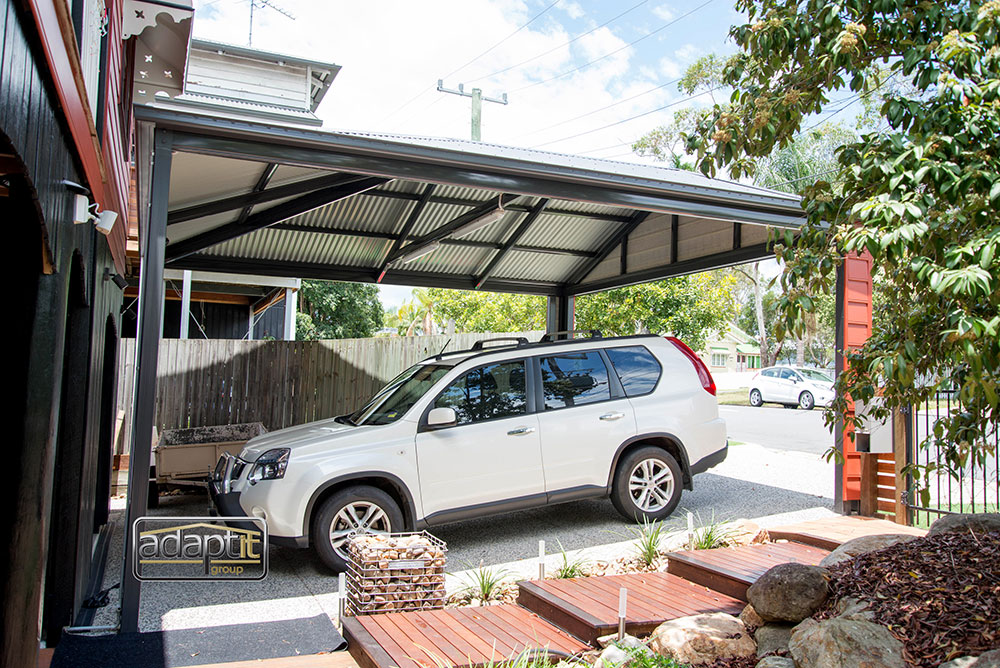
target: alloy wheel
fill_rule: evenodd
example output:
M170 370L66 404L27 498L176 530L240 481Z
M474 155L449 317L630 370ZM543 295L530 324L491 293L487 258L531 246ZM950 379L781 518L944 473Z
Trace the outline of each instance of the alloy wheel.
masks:
M664 461L650 458L640 461L633 469L629 477L629 493L635 506L644 512L655 513L667 506L673 496L675 482L673 474Z
M355 501L344 506L335 516L330 526L330 540L333 547L339 555L346 557L346 541L354 535L362 533L389 533L392 529L389 519L385 511L376 504L366 501Z

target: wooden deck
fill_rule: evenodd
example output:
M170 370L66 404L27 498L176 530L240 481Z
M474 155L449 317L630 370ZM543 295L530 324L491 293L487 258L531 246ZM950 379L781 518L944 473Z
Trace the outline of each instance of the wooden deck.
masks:
M830 551L801 543L789 542L705 550L684 551L668 553L668 572L677 576L746 602L746 589L770 568L781 563L794 562L814 565L819 563Z
M799 542L832 551L845 542L863 536L883 534L905 534L923 537L927 531L876 518L856 516L841 516L819 520L815 520L767 530L772 539L782 539Z
M614 576L526 581L519 583L518 603L544 617L562 629L585 641L592 643L600 636L615 632L618 627L618 610L619 590L623 587L628 589L627 602L626 631L634 635L648 634L664 621L694 614L717 611L738 614L746 604L733 598L666 573L655 572Z
M510 605L462 607L443 610L395 613L345 618L343 624L344 635L348 642L350 652L361 668L436 668L479 666L512 658L526 649L548 649L573 655L591 648L522 607Z

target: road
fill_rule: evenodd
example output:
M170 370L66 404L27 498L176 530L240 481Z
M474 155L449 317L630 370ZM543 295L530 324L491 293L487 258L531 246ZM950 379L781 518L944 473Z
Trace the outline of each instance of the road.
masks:
M822 410L817 408L811 411L807 411L767 405L757 408L743 406L724 406L719 407L720 416L726 420L729 438L733 441L758 444L772 449L796 451L819 454L824 453L833 444L833 436L824 423Z

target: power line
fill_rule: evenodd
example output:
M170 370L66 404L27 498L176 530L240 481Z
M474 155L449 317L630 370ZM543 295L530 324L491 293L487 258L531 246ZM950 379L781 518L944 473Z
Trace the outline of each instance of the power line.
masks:
M514 93L529 89L563 77L586 68L609 57L618 53L658 33L700 10L715 0L707 0L686 13L650 32L645 35L587 63L540 81L528 84L511 92Z
M717 86L710 89L698 93L692 96L675 101L659 107L600 127L585 131L569 136L535 145L530 148L538 148L560 142L565 141L596 132L628 122L666 109L695 99L703 95L710 93L723 87L724 86Z
M518 63L479 77L471 80L470 83L493 77L524 65L572 44L580 39L589 35L606 26L650 1L648 0L641 0L641 1L602 24L592 29L573 38L566 42Z
M540 129L531 131L527 133L520 135L517 139L539 133L589 116L603 111L646 95L671 85L679 83L682 79L675 79L627 98L618 101L600 108L585 113L569 119L563 120Z
M539 18L562 0L554 0L542 10L505 37L481 53L464 64L443 77L445 79L449 78L504 43ZM430 91L435 90L435 85L432 85L419 92L415 95L382 119L382 123L386 121L390 118L409 105L418 98Z

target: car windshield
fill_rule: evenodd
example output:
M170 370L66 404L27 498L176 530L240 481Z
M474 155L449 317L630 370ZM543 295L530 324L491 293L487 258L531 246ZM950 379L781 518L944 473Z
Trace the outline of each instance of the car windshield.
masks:
M817 370L811 369L800 368L796 370L806 378L806 379L825 383L832 383L833 379L824 373Z
M384 425L395 421L403 415L443 376L453 367L447 364L418 364L401 373L376 394L361 408L347 418L350 423L356 425Z

